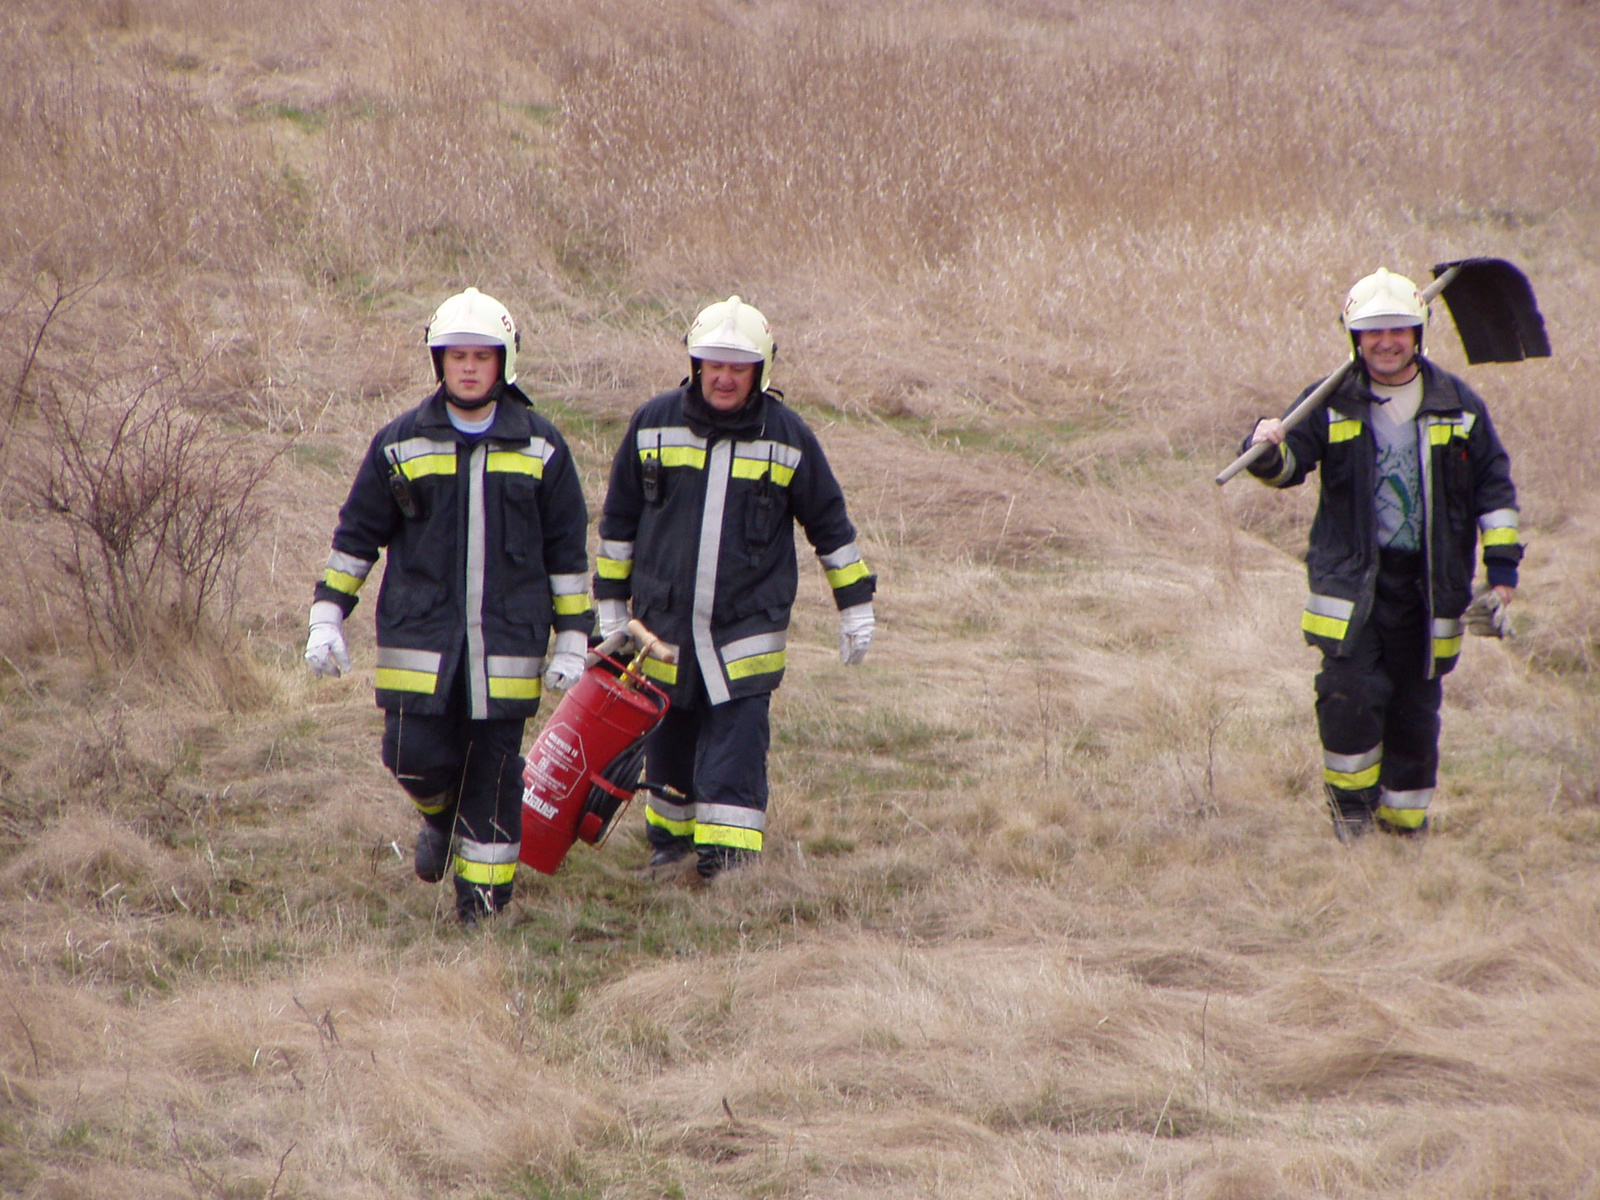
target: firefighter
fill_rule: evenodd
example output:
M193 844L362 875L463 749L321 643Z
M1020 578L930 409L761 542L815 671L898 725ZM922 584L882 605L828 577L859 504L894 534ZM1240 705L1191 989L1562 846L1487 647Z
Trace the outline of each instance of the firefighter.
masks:
M1286 432L1278 419L1260 419L1244 445L1268 442L1274 447L1249 467L1269 487L1294 487L1321 465L1320 502L1310 531L1307 561L1310 592L1301 623L1307 641L1324 654L1314 687L1327 796L1336 836L1346 842L1374 828L1405 837L1425 833L1437 775L1442 677L1457 663L1464 626L1477 635L1505 636L1522 552L1516 495L1509 463L1482 399L1462 380L1436 366L1422 354L1428 310L1412 280L1381 268L1352 287L1341 313L1356 365L1334 391L1324 410ZM1479 543L1488 583L1474 599L1475 549Z
M352 669L342 626L382 550L388 553L376 610L376 701L386 714L380 755L422 816L413 861L422 880L437 883L453 864L456 912L465 924L503 908L511 898L520 840L522 743L525 722L539 707L542 687L566 688L580 676L593 615L587 594L587 513L575 465L562 436L515 385L518 336L510 314L499 302L472 287L443 301L425 334L438 387L425 401L379 430L367 450L341 512L324 575L316 587L305 659L316 676L338 676Z
M645 779L681 792L677 802L652 794L645 811L652 873L686 870L690 860L704 880L761 852L766 825L769 703L785 672L787 629L798 580L793 524L798 521L819 558L840 614L840 661L859 664L873 641L875 579L863 561L841 489L814 434L770 386L775 344L763 314L736 295L702 310L687 334L690 374L678 387L655 397L635 412L613 461L601 521L595 590L602 636L624 627L630 612L677 650L675 665L648 659L644 670L668 691L673 707L647 744Z

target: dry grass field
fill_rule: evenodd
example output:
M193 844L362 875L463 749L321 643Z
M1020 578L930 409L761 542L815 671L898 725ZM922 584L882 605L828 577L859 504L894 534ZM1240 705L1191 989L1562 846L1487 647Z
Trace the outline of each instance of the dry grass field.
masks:
M1600 1196L1600 468L1593 411L1600 324L1600 6L1587 0L1289 0L880 0L28 0L0 10L0 1190L41 1200L913 1198L1561 1200ZM775 322L779 384L824 439L879 577L879 641L863 667L841 668L821 573L804 570L789 680L776 699L770 852L707 889L646 884L640 816L600 851L579 846L556 877L522 874L513 910L483 929L456 926L449 893L410 874L411 810L378 762L370 604L351 620L356 677L313 683L300 660L306 609L340 502L368 436L430 386L420 326L442 297L472 283L504 300L523 324L522 382L571 439L593 510L627 413L683 373L681 333L697 307L737 289ZM1472 641L1446 688L1443 770L1428 841L1336 844L1322 809L1299 556L1315 497L1211 482L1251 422L1342 361L1336 309L1350 281L1381 263L1411 274L1468 254L1508 257L1529 273L1556 349L1552 359L1468 368L1442 305L1428 345L1488 398L1516 468L1529 547L1512 642Z

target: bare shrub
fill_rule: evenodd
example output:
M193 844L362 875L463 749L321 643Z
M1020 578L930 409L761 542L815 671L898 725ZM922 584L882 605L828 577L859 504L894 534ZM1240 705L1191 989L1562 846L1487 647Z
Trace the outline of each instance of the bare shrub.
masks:
M40 460L30 482L34 509L65 531L64 541L53 548L57 563L72 583L84 622L99 648L134 653L158 635L193 639L208 624L225 626L231 617L241 559L264 515L253 497L283 449L262 453L247 435L224 428L186 378L148 372L85 382L58 375L50 381L39 402L41 436L34 446Z

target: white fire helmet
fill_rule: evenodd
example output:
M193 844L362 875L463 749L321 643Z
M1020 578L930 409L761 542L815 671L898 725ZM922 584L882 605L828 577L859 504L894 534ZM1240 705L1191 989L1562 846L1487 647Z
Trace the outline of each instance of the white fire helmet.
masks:
M500 302L474 288L469 288L443 301L425 328L425 339L433 357L436 379L442 381L442 349L451 346L496 346L502 349L504 384L511 385L516 379L515 360L520 338L510 313Z
M768 390L776 348L768 322L759 310L743 301L738 295L732 295L725 301L709 305L698 314L685 339L691 359L717 362L762 364L758 391Z
M1354 342L1359 331L1407 327L1418 327L1417 342L1420 353L1423 333L1429 318L1429 310L1414 282L1410 279L1380 267L1377 271L1362 278L1350 290L1342 312L1343 324Z

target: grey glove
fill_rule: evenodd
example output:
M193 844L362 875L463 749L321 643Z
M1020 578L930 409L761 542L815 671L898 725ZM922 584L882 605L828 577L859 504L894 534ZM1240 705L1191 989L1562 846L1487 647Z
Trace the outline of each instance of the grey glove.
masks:
M598 612L599 632L602 640L626 628L629 620L629 606L627 600L603 599L598 601Z
M557 690L566 690L578 681L584 673L587 640L581 632L564 631L557 634L543 679L545 687Z
M330 601L318 601L311 606L308 639L304 657L315 677L335 677L350 673L352 666L342 629L343 612L339 605Z
M1506 638L1514 636L1508 607L1494 588L1488 588L1479 594L1469 605L1462 615L1462 621L1468 632L1475 636L1485 637Z
M859 664L865 657L872 643L875 629L875 621L872 604L868 602L840 610L840 661L846 665Z

